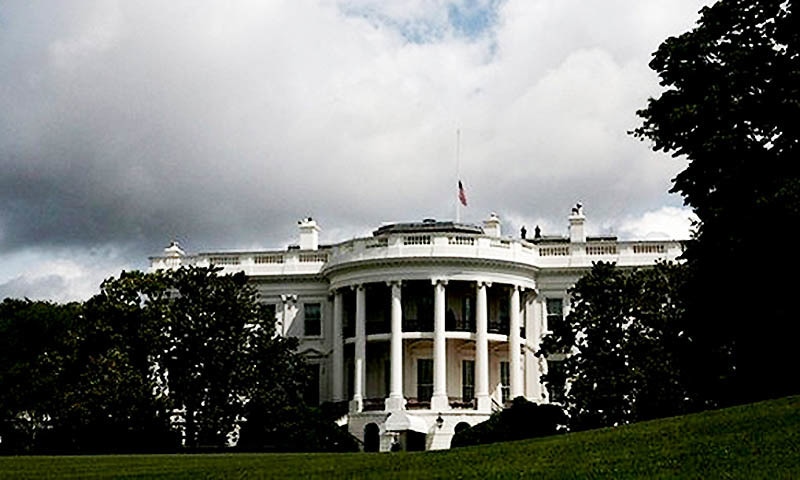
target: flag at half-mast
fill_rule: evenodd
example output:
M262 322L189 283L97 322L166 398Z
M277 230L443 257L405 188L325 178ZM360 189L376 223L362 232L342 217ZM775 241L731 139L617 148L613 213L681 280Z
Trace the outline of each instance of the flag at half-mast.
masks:
M458 184L458 198L460 202L463 206L467 206L467 199L466 195L465 190L461 181L459 179Z

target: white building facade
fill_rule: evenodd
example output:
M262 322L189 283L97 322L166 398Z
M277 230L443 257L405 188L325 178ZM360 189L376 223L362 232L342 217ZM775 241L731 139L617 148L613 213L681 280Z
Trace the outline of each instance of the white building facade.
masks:
M659 259L674 260L683 252L678 241L618 241L612 237L586 237L584 230L585 218L579 206L569 216L568 237L541 237L537 231L531 238L502 237L500 219L493 213L481 226L431 220L385 225L374 231L372 236L329 245L319 245L319 226L311 218L299 222L299 244L284 250L186 254L176 245L169 246L161 256L151 258L151 270L174 268L184 265L219 265L227 272L243 271L257 288L263 302L273 305L279 333L300 338L300 351L309 360L318 389L309 393L310 402L348 402L347 428L370 451L389 451L395 443L408 450L448 449L455 431L487 420L492 413L519 395L538 403L553 401L541 382L549 361L535 356L540 340L548 332L548 322L558 321L569 309L568 289L599 260L627 267L651 265ZM557 368L556 359L550 359L550 368Z

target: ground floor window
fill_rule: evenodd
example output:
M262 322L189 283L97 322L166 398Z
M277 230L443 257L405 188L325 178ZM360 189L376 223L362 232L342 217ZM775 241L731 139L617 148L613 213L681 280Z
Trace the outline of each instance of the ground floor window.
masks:
M420 401L430 401L433 391L433 359L417 359L417 399Z
M565 395L564 384L565 386L566 373L563 361L557 361L549 359L548 362L548 370L547 377L551 380L547 384L550 403L560 403L564 401Z
M304 399L307 404L315 406L319 405L320 399L320 364L308 364L309 377L304 394Z
M467 402L472 401L475 396L474 386L475 372L475 364L474 360L462 360L462 401Z
M509 362L505 361L500 361L500 372L501 394L501 401L503 404L507 403L510 399L510 366Z

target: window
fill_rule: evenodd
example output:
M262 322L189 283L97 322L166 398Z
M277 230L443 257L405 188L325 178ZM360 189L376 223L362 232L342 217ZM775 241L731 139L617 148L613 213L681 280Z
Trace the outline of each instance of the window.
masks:
M463 331L468 331L475 332L475 322L474 301L473 297L468 296L463 298L462 309L462 315L460 324L458 330Z
M308 303L304 305L304 336L317 336L321 335L321 305L318 303Z
M346 376L345 381L347 389L347 399L352 399L354 396L354 383L355 367L354 362L352 356L345 362L346 366L345 368L346 372Z
M274 325L276 320L276 304L272 303L263 304L265 312L265 316L270 325Z
M319 393L320 387L320 365L312 363L308 365L308 369L309 375L303 397L305 401L308 405L316 406L319 405L320 397Z
M417 399L420 401L430 401L433 391L433 359L417 359Z
M500 299L498 307L498 318L501 324L508 325L510 321L510 313L509 315L510 307L509 302L504 299Z
M563 299L559 298L546 298L547 322L547 329L552 331L554 326L561 323L563 319Z
M510 399L510 365L508 361L500 361L500 372L501 394L501 401L503 404L507 403Z
M566 380L566 372L563 361L556 361L548 358L548 371L546 376L546 380L549 396L549 401L552 403L560 403L564 401L565 397L565 392L564 387Z
M351 338L355 336L355 324L356 304L355 292L349 289L342 294L343 312L342 322L343 336L345 338Z
M474 360L462 360L462 401L469 402L473 400L475 396L474 388L475 370L475 364Z

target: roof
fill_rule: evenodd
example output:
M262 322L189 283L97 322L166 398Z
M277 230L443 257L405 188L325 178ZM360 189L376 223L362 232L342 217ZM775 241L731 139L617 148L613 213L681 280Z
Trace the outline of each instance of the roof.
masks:
M484 234L483 228L477 225L471 224L465 224L448 221L437 221L433 219L426 219L421 222L401 223L395 223L381 226L373 232L373 236L379 236L388 234L405 233L421 233L444 232L468 234Z

